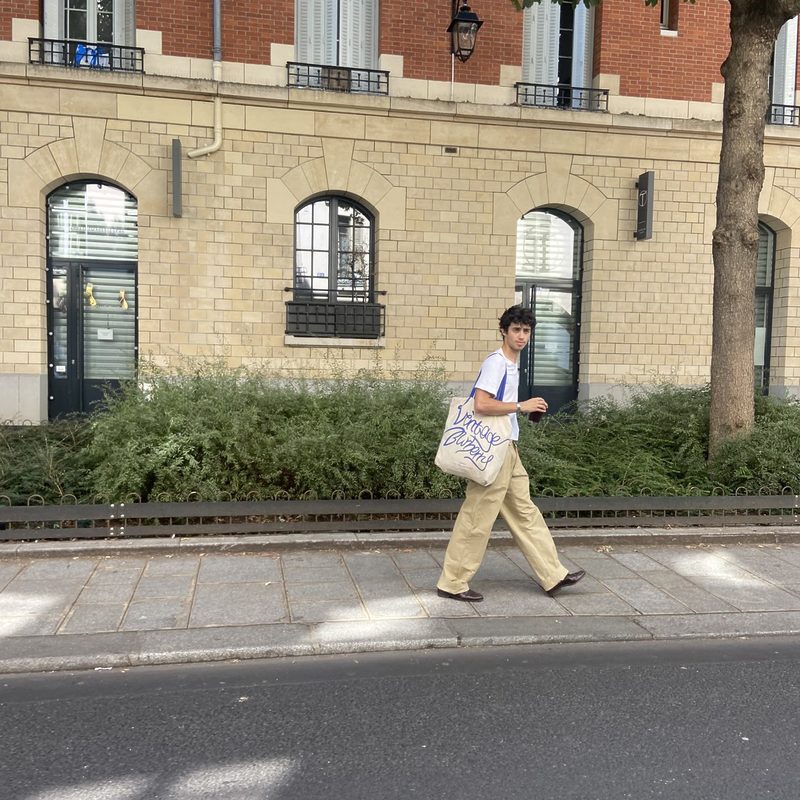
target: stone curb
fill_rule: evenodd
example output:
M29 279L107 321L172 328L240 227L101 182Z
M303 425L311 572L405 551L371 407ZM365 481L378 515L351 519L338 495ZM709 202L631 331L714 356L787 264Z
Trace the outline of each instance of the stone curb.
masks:
M380 548L433 547L446 546L451 532L444 530L439 532L397 533L266 534L159 538L116 539L16 542L0 542L0 558L22 558L84 556L110 556L140 554L219 552L239 553L293 549L339 549L366 550ZM730 526L732 527L555 529L551 532L557 546L650 545L746 544L750 543L773 544L800 542L800 526ZM509 544L513 539L508 531L496 531L489 542L495 545Z
M31 672L102 669L217 661L410 650L589 642L636 641L793 635L800 634L800 611L714 614L588 617L532 617L461 619L413 619L353 622L300 623L134 632L13 637L4 640L0 663L0 674Z

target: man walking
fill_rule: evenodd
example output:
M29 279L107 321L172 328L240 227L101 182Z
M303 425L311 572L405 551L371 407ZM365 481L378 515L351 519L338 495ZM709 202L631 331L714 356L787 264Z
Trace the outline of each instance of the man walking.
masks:
M571 573L561 564L550 532L539 510L531 501L529 478L520 460L517 447L519 432L517 413L547 412L547 404L541 396L518 402L519 371L518 364L519 353L528 345L534 323L533 315L530 309L517 305L506 310L498 321L503 345L484 360L476 384L473 408L478 414L492 416L509 415L512 426L512 442L498 476L492 484L484 486L468 480L465 500L458 514L445 556L442 572L437 585L439 596L467 602L479 602L484 599L480 593L469 588L469 582L482 562L493 524L499 513L503 516L515 541L533 570L541 586L551 595L561 588L575 584L585 576L584 570ZM505 379L503 397L495 397Z

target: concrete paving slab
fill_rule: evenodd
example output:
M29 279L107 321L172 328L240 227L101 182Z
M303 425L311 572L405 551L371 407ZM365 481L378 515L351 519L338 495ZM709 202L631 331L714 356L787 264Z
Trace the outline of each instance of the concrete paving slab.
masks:
M129 585L132 591L136 584L143 574L144 568L144 564L138 568L112 569L106 564L100 564L87 582L87 586L120 585Z
M136 601L153 598L176 597L190 597L194 587L194 575L160 575L148 576L146 571L136 586L132 599Z
M609 555L603 554L596 554L591 557L570 555L570 560L575 564L586 571L588 575L592 576L600 580L619 578L632 578L636 577L636 573L629 569Z
M391 555L395 563L401 571L425 569L433 569L440 570L440 565L429 550L401 550L392 552Z
M200 557L196 555L165 555L163 556L151 558L148 562L145 571L145 577L164 576L191 575L196 575L201 561Z
M351 580L321 583L301 583L287 584L286 589L287 597L291 606L300 603L320 603L343 600L352 601L359 601L359 595Z
M733 579L714 577L705 577L695 576L692 580L705 590L719 597L741 611L771 611L800 609L800 597L752 577L745 579Z
M350 573L357 582L364 580L372 580L389 579L400 575L400 571L390 554L368 553L347 553L342 557Z
M710 576L746 579L749 575L746 571L732 564L714 550L707 548L678 548L661 546L648 549L648 555L677 574L689 577L705 577Z
M197 574L197 583L219 583L273 581L282 580L281 564L279 558L274 555L211 554L203 557Z
M481 604L475 604L438 597L434 584L419 589L416 594L418 600L429 617L436 618L474 617L479 615L477 609Z
M555 600L544 593L531 579L524 578L520 580L490 581L480 582L479 591L484 594L484 601L476 605L476 610L479 616L536 616L557 615L564 612ZM454 603L461 601L450 601Z
M8 584L0 594L0 617L7 615L16 615L32 613L48 613L52 615L65 614L76 601L82 590L84 585L82 581L77 582L71 581L67 583L54 581L31 581L23 582L18 578Z
M0 591L13 579L18 575L23 568L22 563L10 563L0 563Z
M86 581L96 568L96 561L89 559L51 559L53 560L37 561L31 562L25 565L15 580L20 581Z
M611 591L642 614L674 614L691 613L690 609L681 602L641 578L633 578L629 579L606 579L604 582Z
M288 622L289 617L282 585L244 584L215 584L197 585L188 627L227 626Z
M94 604L127 603L133 598L136 582L116 584L111 583L105 584L99 584L87 583L77 598L76 602L80 604Z
M457 634L460 646L518 645L565 642L608 641L626 641L650 639L651 635L627 617L609 617L599 620L581 617L557 616L553 617L519 618L487 618L451 620L450 624Z
M342 554L334 550L332 551L301 551L281 554L281 559L283 566L287 573L293 570L301 570L327 568L339 568L343 565Z
M791 564L796 566L800 566L800 548L799 548L789 545L785 546L775 546L772 551L777 558L786 563Z
M435 588L436 584L441 573L440 567L436 566L432 568L422 569L403 569L402 576L409 585L415 589L428 589Z
M309 583L314 585L324 583L353 582L349 572L342 561L339 565L327 567L310 567L306 568L296 567L290 567L284 564L284 579L287 585L296 584Z
M5 647L9 637L41 636L55 634L65 617L64 613L54 614L41 612L15 615L0 614L0 651Z
M113 632L118 630L128 607L126 603L110 603L106 604L88 603L81 603L74 606L58 629L58 634L79 634L105 632Z
M649 581L680 601L694 612L699 613L734 612L736 608L715 595L708 592L686 579L671 572L664 573L648 573L647 577Z
M380 596L376 595L371 597L364 597L362 602L370 618L374 620L399 619L427 617L427 613L415 596L408 595Z
M357 601L331 601L327 602L290 602L291 622L315 623L335 621L368 620L368 615L362 604Z
M570 594L565 591L557 596L558 603L573 615L580 616L594 616L598 617L611 616L636 615L636 611L632 606L610 592L599 594Z
M635 573L640 573L659 572L668 573L669 571L664 565L656 561L645 554L637 551L633 552L619 552L612 550L609 554L611 558Z
M135 631L183 628L187 626L191 609L191 604L188 598L177 597L135 600L128 605L127 611L118 629L124 631Z
M638 624L658 639L670 638L706 638L763 635L784 635L800 633L800 613L793 611L786 612L765 612L722 614L703 614L660 617L656 616L642 617L637 620Z

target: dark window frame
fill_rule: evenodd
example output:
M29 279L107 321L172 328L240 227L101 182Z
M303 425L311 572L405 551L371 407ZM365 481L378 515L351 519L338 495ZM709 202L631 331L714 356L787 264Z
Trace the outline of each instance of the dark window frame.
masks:
M385 331L385 307L377 303L376 274L376 215L362 203L344 193L317 195L297 206L294 213L292 301L287 303L287 335L344 338L381 338ZM355 233L356 227L368 229L366 266L360 276L354 271L358 252ZM344 206L363 217L364 225L356 226L354 213L348 213L352 234L349 239L351 249L342 249L342 215L339 210ZM316 257L327 262L327 276L314 276ZM299 253L308 253L309 273L299 271ZM301 226L308 226L309 247L299 247ZM325 229L326 247L315 241L315 233L320 228ZM352 255L349 275L342 273L342 259ZM310 221L301 221L300 216L310 206ZM328 204L325 212L318 220L317 215L322 204Z
M759 219L758 225L759 239L765 234L767 238L768 256L768 283L762 286L756 285L754 296L756 300L762 297L766 299L765 310L765 327L764 360L760 382L755 384L755 364L754 368L754 375L755 391L768 396L770 383L771 355L771 346L774 300L774 292L777 246L777 236L774 230Z

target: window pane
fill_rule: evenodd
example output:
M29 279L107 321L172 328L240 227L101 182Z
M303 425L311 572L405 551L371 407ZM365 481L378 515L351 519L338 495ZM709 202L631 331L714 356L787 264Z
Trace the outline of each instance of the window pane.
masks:
M63 187L48 198L50 252L53 257L101 260L136 260L138 256L137 208L135 199L122 190L105 184L80 183Z
M53 354L53 368L52 376L56 379L66 379L68 367L67 352L67 323L68 301L68 274L65 268L54 267L52 275Z
M539 280L547 279L559 282L576 280L579 271L580 249L577 245L575 231L566 221L550 213L533 211L527 214L517 222L517 236L516 273L518 278Z
M316 201L305 206L296 212L295 239L296 244L295 265L295 289L312 289L314 300L328 300L332 302L370 302L371 238L371 222L365 213L343 198L329 198ZM332 210L336 220L334 228L330 224ZM335 255L335 261L330 263L331 250Z
M574 339L576 330L573 306L573 296L571 292L553 290L537 287L534 312L536 321L533 337L534 341L533 368L532 380L536 385L567 386L573 384L575 379L573 361Z

